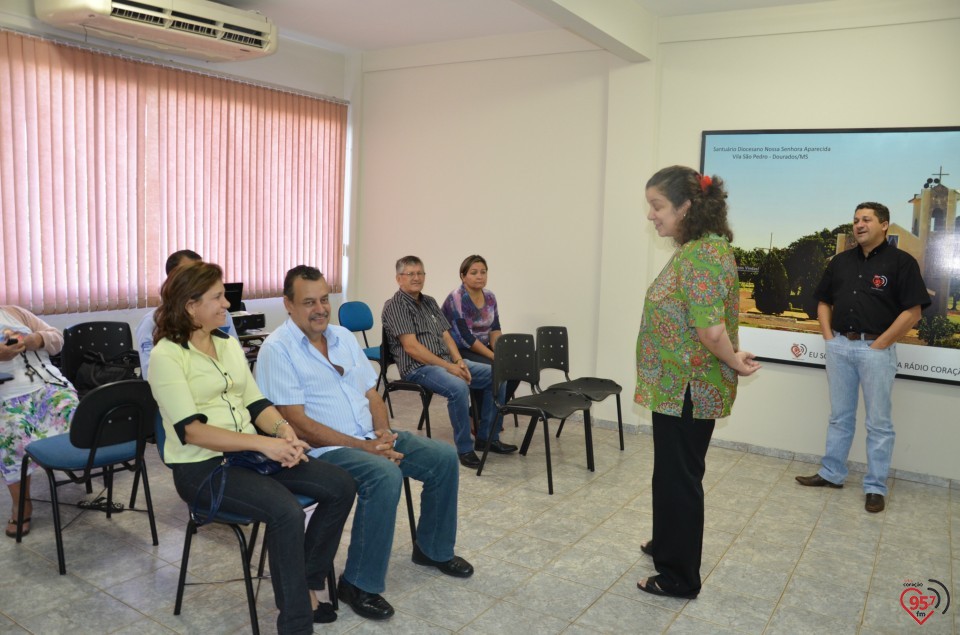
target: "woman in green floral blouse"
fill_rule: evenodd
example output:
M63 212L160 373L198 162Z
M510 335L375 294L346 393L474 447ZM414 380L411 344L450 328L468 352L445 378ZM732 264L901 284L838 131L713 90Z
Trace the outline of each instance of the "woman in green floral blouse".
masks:
M652 556L658 575L638 581L638 588L646 593L693 599L699 594L704 515L703 479L706 454L716 418L729 416L736 394L737 377L750 375L760 367L752 353L738 350L739 285L727 217L726 195L721 178L702 176L689 167L677 166L661 169L646 184L646 198L651 208L647 216L660 236L674 239L677 250L647 291L637 346L637 386L634 401L652 411L654 447L653 498L653 538L642 546L643 552Z

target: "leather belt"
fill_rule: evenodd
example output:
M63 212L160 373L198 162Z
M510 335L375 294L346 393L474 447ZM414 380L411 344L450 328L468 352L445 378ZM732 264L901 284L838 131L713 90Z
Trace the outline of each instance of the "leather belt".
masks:
M864 333L852 331L848 332L843 332L840 334L850 340L859 340L872 341L878 339L880 335L872 333Z

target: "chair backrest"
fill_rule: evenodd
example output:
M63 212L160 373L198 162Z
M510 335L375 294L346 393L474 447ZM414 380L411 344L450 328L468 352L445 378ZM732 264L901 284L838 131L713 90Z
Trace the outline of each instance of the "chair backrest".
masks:
M94 449L133 441L137 441L137 457L141 456L147 439L154 434L154 424L157 414L157 406L147 382L139 379L115 382L95 388L78 404L69 431L71 444L80 449ZM91 452L90 463L94 460L95 452Z
M537 354L533 335L527 334L503 334L497 341L494 351L495 358L493 365L493 393L495 397L499 394L499 389L504 382L512 380L524 381L530 384L533 392L539 392L539 372L537 364Z
M569 382L569 355L568 336L566 327L560 326L544 326L537 328L536 336L537 365L539 370L548 369L561 370Z
M340 325L355 333L361 331L365 348L369 347L366 331L372 328L374 323L372 311L366 303L359 301L352 301L341 304L338 310L338 319Z
M381 375L385 382L387 379L387 369L392 365L397 363L390 350L386 328L383 327L380 348L380 369Z
M127 322L109 321L82 322L64 329L64 343L62 351L61 369L65 377L72 382L76 381L77 372L84 357L84 351L92 351L102 354L105 359L113 358L125 352L135 351L130 327Z
M155 417L154 430L154 436L158 452L162 462L165 464L165 444L166 432L163 423L162 417L158 409L158 411Z

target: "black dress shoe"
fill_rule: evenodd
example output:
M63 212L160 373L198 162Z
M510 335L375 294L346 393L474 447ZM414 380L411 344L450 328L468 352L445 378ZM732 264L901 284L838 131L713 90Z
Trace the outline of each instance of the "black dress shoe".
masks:
M414 543L412 558L413 562L419 565L435 567L443 573L454 577L465 578L472 576L474 572L473 566L461 557L455 556L450 560L441 562L433 560L424 554L416 543Z
M509 454L517 451L518 447L515 445L505 444L498 440L494 440L490 445L489 452L497 454ZM482 452L486 444L486 440L482 440L478 438L475 442L475 450Z
M837 484L829 481L823 478L818 474L815 474L811 476L796 476L795 479L798 483L804 486L815 487L822 487L824 486L832 488L842 488L844 484Z
M885 508L885 501L883 495L872 493L866 494L865 511L872 513L877 513L883 511Z
M313 618L313 623L331 623L337 620L337 615L331 603L325 602L320 602L314 611Z
M339 600L350 606L357 615L372 620L385 620L394 615L394 609L381 595L367 592L346 581L340 576L337 591Z
M471 451L465 453L459 454L459 460L461 465L468 468L473 469L480 467L480 459L475 452Z

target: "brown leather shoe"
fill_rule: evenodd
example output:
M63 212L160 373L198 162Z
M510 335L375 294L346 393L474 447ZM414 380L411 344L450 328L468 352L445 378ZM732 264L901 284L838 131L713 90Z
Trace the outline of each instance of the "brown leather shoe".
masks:
M872 513L877 513L883 511L885 508L885 501L883 495L872 493L866 494L865 511Z
M834 488L842 488L844 484L837 484L829 481L823 478L818 474L815 474L811 476L796 476L795 479L798 483L804 486L815 487L822 487L824 486Z

